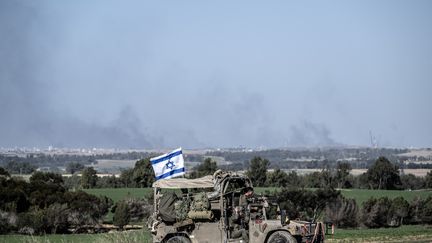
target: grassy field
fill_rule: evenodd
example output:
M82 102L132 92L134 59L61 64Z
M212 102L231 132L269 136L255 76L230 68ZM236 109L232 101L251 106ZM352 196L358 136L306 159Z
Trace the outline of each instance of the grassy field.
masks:
M0 235L0 243L56 243L58 242L63 243L85 243L89 242L94 243L123 243L142 242L144 243L151 242L151 234L146 230L135 230L133 231L121 232L98 234L83 234L57 235L35 236L13 235Z
M425 198L432 194L432 190L401 191L399 190L376 190L354 189L342 189L341 191L344 196L348 198L352 198L356 200L359 206L365 201L370 198L373 197L377 198L386 196L390 198L394 198L400 196L404 197L408 201L410 201L417 197ZM105 189L88 189L84 191L96 195L102 195L106 196L110 198L115 202L124 198L131 197L143 197L153 192L151 188L111 188ZM256 193L263 193L266 191L273 191L278 189L276 188L256 188Z
M365 201L372 197L378 198L383 197L393 198L401 196L405 198L409 202L413 200L414 198L418 197L425 198L432 194L432 190L420 190L410 191L388 190L376 190L354 189L351 190L347 189L343 189L342 194L347 198L354 198L359 206Z
M100 189L87 189L83 191L99 196L106 196L110 198L114 201L114 203L122 199L130 197L136 198L140 198L145 196L153 192L152 188L104 188Z
M365 229L351 229L337 230L334 237L328 235L325 242L333 242L337 243L344 242L432 242L432 226L412 225L395 228ZM0 242L21 243L21 242L32 243L52 243L56 242L67 243L84 243L88 242L103 243L112 243L116 242L121 243L126 242L130 243L135 242L151 242L151 236L149 232L145 230L136 230L138 231L118 232L114 233L96 234L59 235L33 236L11 235L0 235Z
M395 228L364 229L337 229L334 236L327 236L327 241L330 242L432 242L432 226L414 225L408 225Z

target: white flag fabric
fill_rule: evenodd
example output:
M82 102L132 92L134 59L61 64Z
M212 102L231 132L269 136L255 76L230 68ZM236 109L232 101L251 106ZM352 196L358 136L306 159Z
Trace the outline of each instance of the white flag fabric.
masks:
M150 159L155 175L155 179L158 180L163 179L167 179L179 176L186 174L185 173L184 161L181 147L171 152L157 157L155 157Z

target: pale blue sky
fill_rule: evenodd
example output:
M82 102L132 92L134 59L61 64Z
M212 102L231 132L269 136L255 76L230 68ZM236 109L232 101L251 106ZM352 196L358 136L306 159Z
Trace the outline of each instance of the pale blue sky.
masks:
M48 1L1 1L0 6L0 65L0 103L4 108L0 127L1 146L43 146L50 145L75 147L86 146L133 147L224 147L241 146L256 147L309 146L343 144L350 145L370 145L369 130L382 146L405 146L430 147L432 143L432 111L431 107L432 77L432 1L272 1L267 2L241 1L206 2L200 1L69 1Z

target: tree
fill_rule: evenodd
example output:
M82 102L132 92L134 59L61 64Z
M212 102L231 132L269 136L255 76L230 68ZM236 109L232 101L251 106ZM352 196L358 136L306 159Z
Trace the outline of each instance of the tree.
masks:
M64 187L69 190L73 190L80 189L81 187L81 177L76 174L73 175L69 177L65 177L64 180Z
M397 189L401 184L399 173L399 170L397 166L392 164L387 158L383 157L379 157L372 166L368 169L366 173L367 179L371 189Z
M325 209L326 205L335 200L341 195L340 191L336 190L332 187L327 187L323 189L319 189L314 192L314 196L310 202L309 203L309 207L314 210L313 211L313 220L314 222L320 217L323 210Z
M269 186L281 187L285 187L288 185L289 179L288 175L283 171L278 168L272 172L271 172L267 174L267 180L266 185Z
M27 182L18 180L14 178L5 179L0 177L0 211L6 212L19 213L27 211L30 206L30 201L29 201L27 192L31 191Z
M30 178L30 183L33 183L39 181L48 183L59 184L63 184L63 179L61 175L56 173L50 172L44 172L36 171L38 172L34 172Z
M98 197L94 195L89 194L82 191L75 192L68 192L64 193L64 199L68 204L69 209L68 218L69 223L76 228L76 232L82 232L80 227L84 227L87 225L92 225L99 224L102 219L109 211L109 209L112 205L113 201L105 196Z
M63 194L66 190L63 185L63 180L60 174L49 172L35 172L30 178L30 184L29 182L30 190L29 197L28 197L32 204L42 209L47 208L50 204L64 200L62 198Z
M61 203L54 203L44 210L45 226L51 231L47 233L57 234L62 233L68 233L69 227L70 225L68 221L68 213L69 209L67 203L59 204Z
M133 172L133 179L135 182L139 187L151 187L155 177L153 169L149 158L145 158L147 159L142 159L136 162Z
M9 177L10 177L10 176L9 172L2 167L0 167L0 176Z
M120 179L115 177L115 175L110 175L112 176L105 176L98 178L97 183L97 188L117 188L121 187L121 181Z
M132 167L131 169L127 169L122 171L120 175L120 180L122 184L126 187L134 187L136 185L133 177L134 171L134 170Z
M114 214L114 224L120 227L130 222L139 222L146 219L151 215L152 209L152 205L147 198L126 198L116 203L116 204L111 210ZM127 210L127 212L124 211Z
M432 196L430 195L426 198L422 198L418 197L413 200L410 205L410 210L411 222L409 223L422 224L431 224L432 222Z
M246 172L247 176L251 179L253 184L258 187L260 187L265 186L267 170L270 163L267 159L263 159L260 157L254 157L250 162L250 166L248 171Z
M403 221L405 217L407 217L409 213L409 209L410 205L409 204L404 198L400 196L393 199L392 203L391 208L390 210L393 216L392 219L396 220L396 222L395 222L397 226L403 225Z
M342 163L338 162L337 165L335 178L337 183L337 187L340 188L348 188L352 186L349 182L348 179L349 174L352 169L351 165L348 163Z
M315 220L320 217L321 213L325 208L327 204L333 201L340 196L340 191L337 191L331 188L323 189L319 189L315 191L305 190L299 190L295 188L283 188L282 190L274 193L274 194L281 209L285 209L287 212L289 218L293 218L310 219Z
M14 174L31 174L34 170L35 172L36 167L28 162L18 162L11 160L13 161L9 161L5 166L5 168L9 173Z
M336 183L333 176L331 170L327 168L324 168L319 175L320 180L320 184L319 188L334 188Z
M78 172L82 171L85 167L83 164L76 162L71 162L66 165L66 172L70 173L71 174L75 174L73 173Z
M202 177L206 175L211 175L218 169L217 166L216 162L214 161L210 158L205 158L204 162L197 166L192 169L194 171L190 174L190 178L197 178Z
M414 176L416 175L410 174L405 174L400 176L401 180L402 188L405 189L415 190L424 188L425 186L425 178Z
M327 204L325 211L326 213L326 218L332 222L337 226L341 228L348 227L354 227L358 226L358 217L359 209L355 200L356 199L347 199L340 195L337 199Z
M113 218L113 224L117 226L122 230L123 230L124 226L128 224L130 219L129 209L127 204L123 201L119 201L116 206Z
M432 188L432 170L428 172L425 178L426 189L427 188Z
M98 179L97 175L97 171L92 167L88 167L83 170L82 171L81 180L81 184L82 188L87 189L95 187Z
M292 171L287 174L287 182L289 186L294 186L303 188L305 185L303 178L305 178L299 176L296 171Z
M304 186L311 188L320 188L321 186L321 173L316 171L305 175L305 181L306 185Z
M390 210L392 202L387 197L383 197L378 199L371 198L363 203L362 212L362 221L364 225L370 228L377 228L385 226L388 226L388 222L390 221L391 216L391 212Z

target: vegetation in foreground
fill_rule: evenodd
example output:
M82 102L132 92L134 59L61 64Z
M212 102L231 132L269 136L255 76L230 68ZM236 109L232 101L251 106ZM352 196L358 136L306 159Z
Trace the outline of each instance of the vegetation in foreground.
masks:
M334 236L328 235L326 239L329 242L412 242L431 242L432 238L432 227L421 225L408 225L395 228L363 229L365 228L355 229L336 229L336 233ZM21 235L0 235L0 242L21 243L21 242L36 243L42 242L46 243L51 242L74 243L93 242L99 243L124 242L151 242L151 234L146 230L139 230L133 231L97 234L82 234L60 235L29 236Z
M49 234L41 236L15 235L0 235L0 242L17 243L55 243L59 242L64 243L82 243L86 242L103 243L107 243L140 242L144 243L151 242L151 235L149 231L145 230L136 230L132 231L116 232L111 233L89 234L68 234L64 235L54 234Z
M367 229L363 228L347 229L337 229L334 236L329 235L326 240L330 242L395 242L432 242L432 227L423 225L405 225L400 227L394 228L389 228Z

